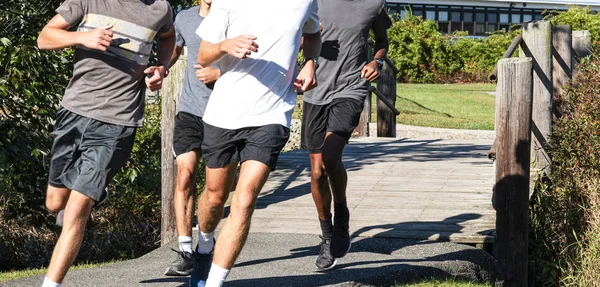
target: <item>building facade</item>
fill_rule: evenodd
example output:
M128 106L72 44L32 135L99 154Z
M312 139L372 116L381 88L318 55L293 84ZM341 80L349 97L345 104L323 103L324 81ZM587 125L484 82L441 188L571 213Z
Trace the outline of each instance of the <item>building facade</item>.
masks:
M537 0L527 1L472 0L440 1L431 0L425 1L395 0L387 0L387 4L390 15L394 17L404 17L412 11L413 15L436 21L442 33L452 33L456 31L467 31L469 35L484 36L489 33L501 30L506 31L523 23L543 19L545 11L559 11L566 10L572 5L588 6L597 11L600 10L600 0L544 1Z

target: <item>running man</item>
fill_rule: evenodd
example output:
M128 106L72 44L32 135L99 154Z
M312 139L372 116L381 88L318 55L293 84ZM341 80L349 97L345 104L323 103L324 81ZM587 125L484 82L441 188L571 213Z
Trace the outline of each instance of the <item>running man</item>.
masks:
M369 83L377 79L389 46L387 30L392 24L386 12L384 0L319 0L319 15L323 28L322 37L323 43L319 59L320 67L317 75L318 87L303 95L302 147L309 152L311 167L311 191L317 210L322 232L319 255L316 261L316 268L321 271L333 268L339 258L344 257L350 249L351 241L349 234L349 212L346 200L347 175L342 159L342 153L353 131L358 124L366 96ZM367 62L367 42L371 29L375 37L375 60ZM331 204L333 195L335 217L332 222Z
M307 91L316 86L315 76L316 62L321 46L317 0L297 0L293 1L271 0L218 0L213 3L211 11L199 28L198 33L202 40L198 59L199 65L206 66L219 62L222 73L220 78L216 83L204 116L205 135L202 150L206 166L206 187L199 200L198 207L198 219L201 235L190 285L215 287L222 285L245 243L257 197L271 171L275 169L279 154L289 138L289 128L298 90ZM223 215L223 208L229 194L238 162L242 164L229 215L223 225L213 250L211 254L215 229ZM297 56L303 34L304 38L304 54L307 60L302 70L297 74Z
M100 204L108 197L107 184L126 162L133 146L136 129L143 125L145 86L153 91L161 89L163 79L168 73L167 66L172 53L175 39L173 30L172 11L168 1L115 1L67 0L56 10L57 14L42 30L38 39L39 49L59 49L75 46L75 59L73 75L64 95L56 118L46 201L46 206L50 212L62 214L62 231L53 252L43 286L59 286L79 252L85 228L93 206ZM148 67L153 41L158 35L158 66ZM73 26L78 26L77 31L68 31Z
M219 69L211 67L203 67L196 63L201 39L195 32L210 11L212 0L200 0L200 5L194 6L178 13L175 20L176 45L171 60L171 66L175 64L182 52L184 46L187 46L187 65L184 77L184 87L179 101L178 110L175 120L173 147L173 151L176 157L177 167L177 176L174 197L174 208L179 245L179 250L176 260L165 270L165 275L172 276L185 276L190 275L194 263L193 256L192 228L194 200L197 167L201 153L201 146L204 135L204 128L202 118L210 95L215 82L220 75Z

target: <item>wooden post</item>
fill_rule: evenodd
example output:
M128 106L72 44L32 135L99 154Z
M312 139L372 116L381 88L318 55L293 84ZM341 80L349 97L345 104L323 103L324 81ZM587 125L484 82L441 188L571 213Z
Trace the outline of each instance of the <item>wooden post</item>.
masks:
M522 50L521 57L531 57L533 61L534 76L533 83L534 90L533 111L533 122L532 126L533 136L532 153L535 178L541 176L540 172L549 175L551 166L551 161L545 149L552 133L552 121L553 103L552 98L553 94L552 53L552 26L550 21L538 21L524 24L523 31L523 42L521 46Z
M359 123L354 132L360 137L368 137L370 136L369 125L371 120L372 98L372 93L368 92L364 102L364 107L360 117Z
M556 106L557 100L560 100L563 93L563 87L569 84L572 77L572 29L571 25L561 25L557 26L553 26L553 46L552 50L553 62L553 101L555 105L553 121L556 121L561 115L560 107Z
M396 138L396 114L391 110L387 106L384 102L379 99L377 101L377 137L389 137ZM395 106L396 98L396 76L391 66L385 61L383 67L380 72L380 76L377 87L385 97L391 101Z
M591 48L592 39L590 31L586 30L582 30L580 31L573 31L573 46L574 54L580 59L591 55L592 47Z
M528 286L528 211L530 176L530 159L533 93L533 63L531 58L511 58L499 60L498 93L496 99L496 131L497 135L496 183L494 188L493 205L497 212L496 225L496 241L494 247L494 256L504 268L506 280L504 286Z
M355 128L354 132L360 137L370 137L370 129L369 127L371 119L372 101L372 92L368 92L365 100L363 110L361 114L358 126ZM371 61L373 57L373 49L371 45L367 44L367 57L368 61Z
M173 208L173 201L175 182L177 171L172 147L173 137L174 121L177 108L177 102L183 88L185 68L187 63L185 52L179 59L176 64L171 67L169 76L164 81L162 90L160 94L162 98L161 137L161 163L162 167L161 171L162 175L161 182L161 206L162 210L161 221L161 246L166 244L176 236L175 216Z

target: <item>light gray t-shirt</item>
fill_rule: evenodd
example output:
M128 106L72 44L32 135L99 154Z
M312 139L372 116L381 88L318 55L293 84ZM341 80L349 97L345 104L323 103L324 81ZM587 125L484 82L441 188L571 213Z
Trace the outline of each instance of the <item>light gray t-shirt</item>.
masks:
M325 105L337 98L351 98L363 101L368 93L368 81L360 76L361 69L367 64L367 42L370 30L384 31L391 27L391 21L385 12L385 0L319 0L319 16L323 28L322 35L322 47L319 59L319 67L316 72L318 86L304 94L303 100L309 103L317 105Z
M162 0L114 0L108 1L86 0L67 0L55 11L62 16L71 27L78 26L77 30L83 32L112 24L113 37L110 48L105 52L89 49L79 44L75 49L73 74L61 103L66 109L84 116L108 123L126 126L141 127L143 123L145 88L143 71L147 68L151 53L154 39L157 34L168 32L173 27L172 12L169 2Z
M194 66L197 62L198 51L201 43L201 39L195 32L205 18L199 15L200 6L195 6L178 13L175 20L176 41L176 45L180 47L187 46L187 65L184 78L184 87L179 101L178 112L185 112L203 118L206 105L214 86L214 82L206 85L196 77L196 70Z

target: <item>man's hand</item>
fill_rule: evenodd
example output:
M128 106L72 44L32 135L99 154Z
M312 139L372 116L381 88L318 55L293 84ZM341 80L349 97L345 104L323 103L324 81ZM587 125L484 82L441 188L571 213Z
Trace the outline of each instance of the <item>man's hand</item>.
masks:
M314 88L318 85L316 78L315 73L316 66L314 61L307 61L297 77L294 83L294 87L296 92L298 92L298 90L302 90L304 92L308 91Z
M147 88L151 90L153 92L161 89L162 87L163 80L165 76L166 72L165 68L161 65L162 66L154 66L150 67L145 70L144 69L144 73L148 75L148 77L145 77L145 81Z
M361 78L366 78L368 81L373 82L379 78L380 74L380 72L376 61L375 60L365 65L361 71Z
M113 35L113 32L109 29L113 29L113 25L109 25L97 28L92 30L78 34L76 42L88 48L102 51L106 51L110 47Z
M222 42L222 46L221 49L226 52L230 55L240 59L243 59L250 55L253 52L257 52L258 46L254 40L256 40L256 37L251 35L242 35L235 38L226 40Z
M220 70L215 68L209 67L204 68L204 67L199 64L195 64L194 67L196 70L196 77L205 84L208 84L216 81L220 76Z

